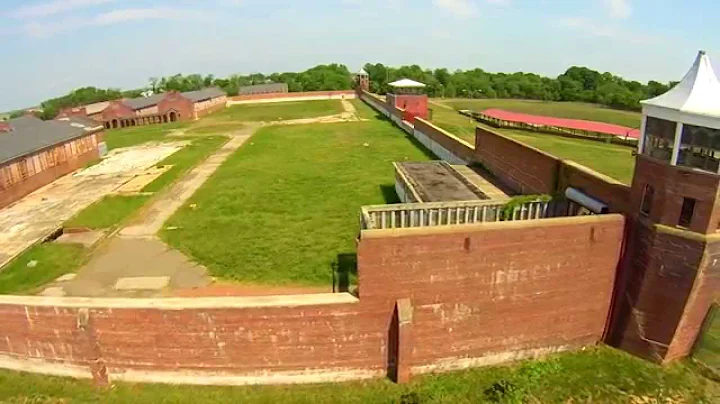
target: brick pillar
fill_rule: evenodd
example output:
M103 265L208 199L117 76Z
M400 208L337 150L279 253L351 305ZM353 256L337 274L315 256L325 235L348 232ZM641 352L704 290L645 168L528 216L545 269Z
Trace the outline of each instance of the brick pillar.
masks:
M394 347L390 351L394 358L391 358L391 373L390 377L397 383L402 384L409 382L411 375L411 367L413 346L412 341L413 306L410 299L401 299L396 301L392 324L393 330L391 330L392 337L390 343Z
M106 364L102 358L99 344L96 337L95 332L89 312L87 308L78 309L77 320L77 337L82 346L82 354L89 366L95 383L99 385L105 386L109 384Z

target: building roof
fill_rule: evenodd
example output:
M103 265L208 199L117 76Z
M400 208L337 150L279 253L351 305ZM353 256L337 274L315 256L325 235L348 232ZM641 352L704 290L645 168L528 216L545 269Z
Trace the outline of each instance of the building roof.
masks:
M388 84L389 86L397 88L422 88L426 87L426 85L422 83L408 79L402 79Z
M246 86L240 87L238 93L240 95L264 94L271 93L288 93L288 85L285 83L270 83L268 84L262 84Z
M365 69L363 68L362 68L358 71L357 75L365 75L365 76L369 75Z
M93 119L82 116L70 116L68 117L56 118L57 121L69 123L71 126L83 128L87 131L99 130L103 128L103 124Z
M664 94L649 100L641 101L645 111L651 115L675 121L683 121L690 116L720 119L720 84L711 64L709 56L704 51L700 51L692 67L677 85Z
M79 123L76 116L65 121L44 121L32 116L24 116L19 118L13 119L8 122L11 129L9 132L0 132L0 164L54 145L69 141L95 131L95 128L90 128Z
M84 107L86 111L86 114L91 115L99 113L103 111L109 106L110 102L108 101L104 101L86 105Z
M221 97L227 95L222 89L215 87L211 87L195 91L186 92L182 93L183 96L189 99L194 102L198 102L202 101Z
M567 119L519 113L497 109L488 109L481 112L482 115L493 118L505 121L529 124L530 125L562 128L585 131L635 139L639 138L640 134L640 130L619 125L600 122L572 119Z
M159 93L148 97L141 97L130 99L123 100L122 102L134 110L138 110L148 108L156 105L165 97L166 93Z

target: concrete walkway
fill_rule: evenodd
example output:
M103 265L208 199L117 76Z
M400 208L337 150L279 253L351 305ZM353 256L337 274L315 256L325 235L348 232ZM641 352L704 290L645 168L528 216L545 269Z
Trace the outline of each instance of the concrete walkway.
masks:
M233 134L231 139L204 161L197 165L169 188L153 199L150 205L146 206L139 217L121 230L94 253L91 259L78 273L73 279L53 285L54 290L61 288L64 295L89 297L110 296L143 297L162 296L168 288L186 289L206 286L213 282L205 268L193 262L180 252L169 247L156 236L166 221L193 195L230 155L246 142L258 127L254 125L250 125Z
M98 201L108 194L115 192L124 184L136 178L143 177L146 172L168 156L179 150L185 144L181 142L139 146L115 150L100 163L72 174L63 177L25 197L16 203L0 211L0 269L15 257L36 243L43 240L62 227L63 223L88 206Z

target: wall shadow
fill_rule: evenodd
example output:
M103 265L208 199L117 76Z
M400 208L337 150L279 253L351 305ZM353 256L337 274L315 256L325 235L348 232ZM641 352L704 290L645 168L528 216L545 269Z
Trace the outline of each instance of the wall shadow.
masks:
M357 253L342 253L337 255L337 259L332 264L333 288L333 293L343 293L350 292L350 287L353 281L357 280Z
M383 184L379 186L381 193L382 193L385 204L396 204L401 202L396 192L394 185Z

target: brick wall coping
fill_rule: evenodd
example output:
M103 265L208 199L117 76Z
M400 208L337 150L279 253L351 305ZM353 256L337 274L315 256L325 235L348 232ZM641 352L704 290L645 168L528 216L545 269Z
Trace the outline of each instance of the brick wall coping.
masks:
M427 227L382 229L369 229L361 230L361 238L364 239L431 235L448 234L462 232L493 231L500 229L518 229L536 227L542 226L546 228L570 225L590 224L594 223L599 224L611 222L623 222L625 219L622 214L606 214L602 215L578 216L571 217L550 218L535 220L509 221L454 225Z
M348 293L326 293L322 294L288 295L278 296L226 297L172 298L99 298L63 297L23 296L0 295L0 304L21 305L44 307L73 308L158 309L166 310L244 308L281 307L295 307L321 305L344 304L358 303L359 299Z
M587 167L572 160L561 159L557 158L564 164L572 167L587 174L598 178L610 184L615 185L626 187L630 188L628 185L620 181L606 175L598 172Z
M661 233L673 235L679 237L686 239L691 240L702 242L715 242L720 241L720 234L716 233L712 234L707 234L697 233L690 230L672 226L660 224L652 224L656 232Z
M466 146L472 149L475 149L475 146L447 131L439 127L428 121L421 118L415 118L416 121L420 121L424 124L431 127L432 129L436 130L446 136L453 139L453 140Z

